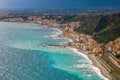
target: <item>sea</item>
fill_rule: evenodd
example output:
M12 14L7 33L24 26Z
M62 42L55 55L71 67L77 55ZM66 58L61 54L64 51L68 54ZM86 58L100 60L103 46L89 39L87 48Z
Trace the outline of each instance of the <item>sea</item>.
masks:
M98 68L92 65L92 63L88 58L88 57L84 55L84 54L77 51L76 49L72 48L68 48L56 46L49 46L52 45L61 45L66 44L72 41L73 40L60 36L62 33L63 32L59 30L54 28L50 28L47 26L31 23L26 23L8 22L0 22L0 80L109 80L103 76Z

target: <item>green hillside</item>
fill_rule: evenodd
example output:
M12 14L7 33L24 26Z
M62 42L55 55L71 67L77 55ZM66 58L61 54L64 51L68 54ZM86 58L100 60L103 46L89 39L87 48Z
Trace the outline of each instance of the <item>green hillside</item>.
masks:
M114 14L110 14L98 15L94 15L84 16L84 20L83 21L82 26L79 26L81 27L75 29L75 31L80 32L78 33L83 33L92 35L95 34L94 39L100 43L109 43L107 42L112 41L119 37L120 37L120 13L116 13Z
M107 42L112 41L119 37L120 37L120 13L116 13L118 14L111 14L101 17L101 18L98 22L97 26L95 27L94 32L96 32L97 33L95 38L98 42L103 43L101 42L105 43L109 43Z

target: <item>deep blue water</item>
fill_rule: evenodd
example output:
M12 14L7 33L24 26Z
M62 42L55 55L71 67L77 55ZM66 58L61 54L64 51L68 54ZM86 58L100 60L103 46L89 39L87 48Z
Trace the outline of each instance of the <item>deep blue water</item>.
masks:
M45 47L42 45L49 44L64 44L71 41L63 37L57 37L57 35L61 34L61 31L55 29L45 28L42 26L36 24L26 23L12 23L0 22L0 80L104 80L102 76L101 76L97 73L89 60L85 57L76 53L72 50L68 48L62 48L58 47L46 46Z

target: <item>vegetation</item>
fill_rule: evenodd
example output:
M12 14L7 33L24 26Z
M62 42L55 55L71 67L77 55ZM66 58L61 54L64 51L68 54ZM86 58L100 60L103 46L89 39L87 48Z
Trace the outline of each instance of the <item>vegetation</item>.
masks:
M79 27L74 30L80 33L83 33L92 35L96 41L98 41L100 43L108 43L110 41L116 40L115 39L120 37L120 13L114 13L116 14L111 14L95 15L96 14L90 15L83 15L71 17L68 18L68 20L66 18L65 21L66 23L69 19L69 21L78 21L82 22L81 24L83 25Z
M91 35L97 42L102 43L108 43L110 41L116 40L115 39L120 37L120 13L116 13L114 14L80 14L82 15L78 14L79 15L75 14L77 15L73 14L75 15L71 14L59 15L51 15L53 14L49 15L51 14L47 15L43 15L45 16L45 19L52 20L50 19L55 20L56 20L60 22L61 23L77 22L77 21L81 22L81 26L77 26L77 28L75 28L75 32L76 31L79 33L83 33ZM12 14L9 14L9 16L0 17L0 20L8 18L21 18L25 20L25 21L29 19L28 18L31 13L28 14L24 13L27 15L22 15L24 14L19 12L15 14L10 13Z
M120 37L120 22L119 24L120 20L120 13L116 13L118 14L111 14L101 17L101 18L98 23L95 29L94 30L96 33L96 37L95 38L98 42L103 43L101 42L105 43L108 43L110 41L116 40L115 39Z

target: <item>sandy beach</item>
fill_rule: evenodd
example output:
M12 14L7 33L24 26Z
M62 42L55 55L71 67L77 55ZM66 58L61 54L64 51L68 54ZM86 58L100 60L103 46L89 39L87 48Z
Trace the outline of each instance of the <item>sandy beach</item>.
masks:
M84 57L86 54L86 58L87 58L91 61L91 65L93 65L93 68L96 68L96 72L102 77L106 80L114 80L110 74L108 70L106 70L106 68L98 61L97 57L93 54L88 54L88 52L86 51L84 51L80 49L75 46L71 46L71 45L66 47L70 48L76 53L81 55L81 53ZM54 27L49 27L51 28L61 30L61 34L62 36L67 38L71 40L72 41L74 40L72 39L68 36L66 37L64 34L66 33L60 28ZM47 24L46 26L48 26ZM26 22L25 21L25 23L26 23ZM74 45L74 42L73 43Z
M92 65L98 68L99 68L100 72L100 76L101 74L102 72L102 74L105 78L105 80L112 80L112 78L110 74L100 62L99 62L94 54L88 54L88 53L81 50L78 50L78 51L83 53L92 61Z
M93 54L88 54L88 52L86 51L82 51L84 50L79 49L75 46L68 46L68 48L70 48L74 51L76 52L74 53L77 53L81 55L81 54L86 55L86 59L87 57L90 61L91 59L91 65L93 65L93 68L96 68L96 72L102 77L106 80L114 80L110 74L108 70L106 70L106 68L98 61L97 57ZM61 28L56 28L59 29L64 33L62 34L65 38L66 36L64 34L66 33L64 32L63 32ZM66 37L70 39L73 41L74 40L69 37L69 36ZM74 44L75 43L73 43L73 44Z

